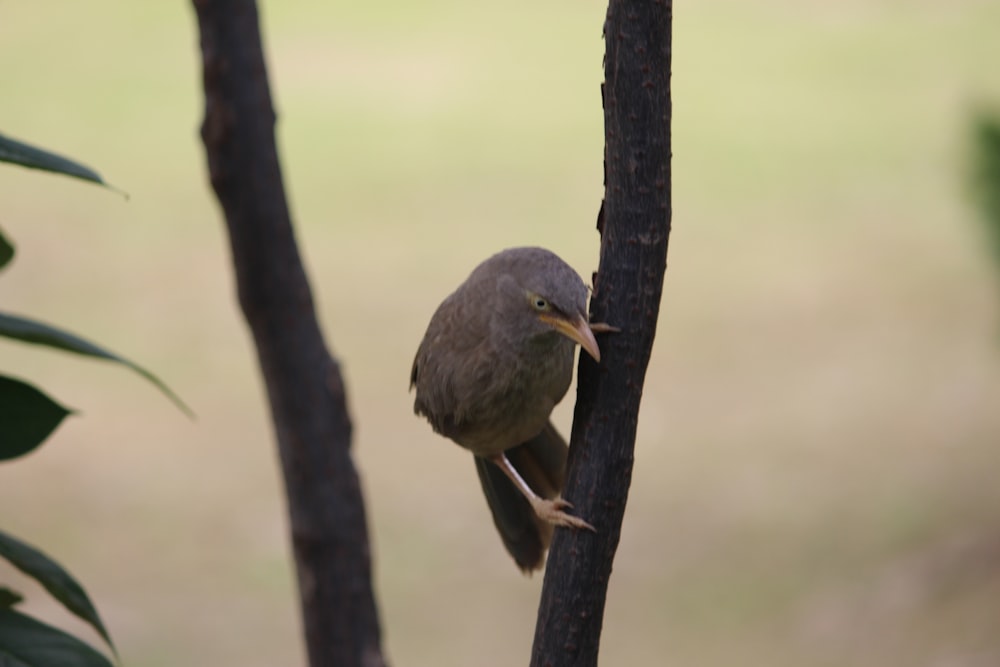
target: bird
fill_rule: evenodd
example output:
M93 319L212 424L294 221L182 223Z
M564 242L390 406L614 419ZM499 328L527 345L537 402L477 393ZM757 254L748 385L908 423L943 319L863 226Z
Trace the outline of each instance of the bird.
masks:
M415 389L414 412L428 420L434 431L472 452L478 476L496 527L505 546L519 568L528 573L542 566L554 526L594 531L592 524L567 512L573 506L560 496L564 484L568 445L550 421L550 414L570 387L575 349L578 345L599 364L601 356L595 333L618 331L605 323L590 323L587 308L588 288L575 270L554 253L539 247L514 247L496 253L478 265L458 288L443 300L434 313L416 353L410 376L410 390Z

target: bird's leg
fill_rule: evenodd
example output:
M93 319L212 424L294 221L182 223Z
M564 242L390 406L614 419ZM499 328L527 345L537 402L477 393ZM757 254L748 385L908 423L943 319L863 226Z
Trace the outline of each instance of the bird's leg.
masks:
M539 518L551 524L579 529L585 529L596 532L594 527L582 519L566 513L563 509L571 509L572 505L567 501L559 497L552 500L542 498L534 492L508 460L506 455L502 453L489 459L499 466L526 498Z

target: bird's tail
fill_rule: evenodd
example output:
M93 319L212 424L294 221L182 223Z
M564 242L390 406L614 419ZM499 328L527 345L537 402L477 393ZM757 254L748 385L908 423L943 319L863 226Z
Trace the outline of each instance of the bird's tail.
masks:
M496 526L506 548L521 569L527 572L540 568L552 535L552 526L538 519L529 502L499 467L486 459L474 456L480 481ZM506 452L507 459L539 497L550 499L559 495L563 488L568 450L566 443L549 421L545 429L532 439Z

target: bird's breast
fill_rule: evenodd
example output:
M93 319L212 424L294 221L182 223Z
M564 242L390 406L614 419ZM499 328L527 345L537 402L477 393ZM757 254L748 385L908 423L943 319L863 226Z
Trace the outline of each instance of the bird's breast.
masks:
M549 345L530 347L515 354L493 351L465 359L464 363L448 364L455 372L442 377L440 368L420 370L436 377L435 386L422 391L421 382L417 382L417 410L427 416L436 430L479 456L489 457L521 444L538 434L544 428L555 405L563 398L571 382L574 345L556 339Z

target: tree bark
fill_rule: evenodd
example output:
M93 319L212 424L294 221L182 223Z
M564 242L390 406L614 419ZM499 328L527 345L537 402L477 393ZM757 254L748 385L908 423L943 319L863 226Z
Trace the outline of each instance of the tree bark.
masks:
M240 304L253 336L266 388L283 471L308 657L310 666L373 667L385 665L380 646L380 632L372 585L366 518L358 476L350 455L351 426L340 368L325 346L315 314L310 287L297 249L283 185L274 134L275 121L260 35L257 8L254 0L193 0L200 29L206 111L201 133L206 149L210 179L226 218Z
M604 336L601 341L603 363L599 366L586 355L580 355L577 398L572 431L565 494L577 513L595 525L597 532L557 530L554 535L544 579L531 660L532 667L596 666L608 583L620 534L631 478L638 411L656 327L665 269L671 214L670 68L672 0L610 0L605 25L605 83L601 89L605 115L605 197L597 220L602 239L600 261L591 302L591 319L618 326L622 332Z

